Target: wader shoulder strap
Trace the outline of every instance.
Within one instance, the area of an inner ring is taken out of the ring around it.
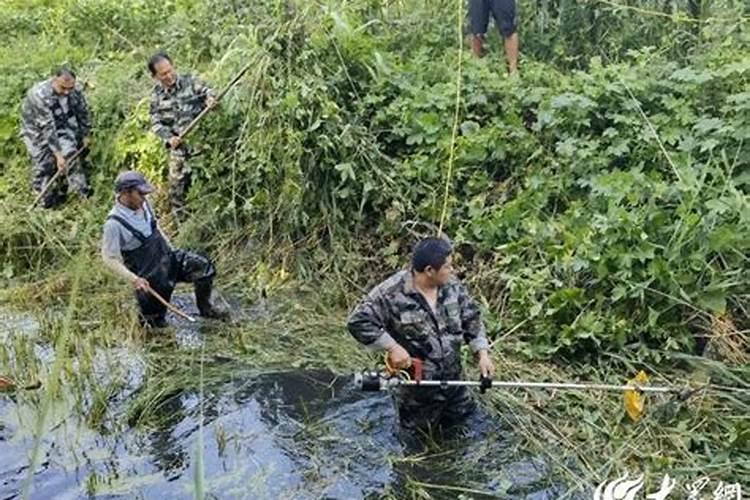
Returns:
[[[146,241],[147,239],[141,232],[136,229],[124,219],[117,215],[109,215],[106,220],[114,220],[118,222],[122,226],[130,232],[142,243]]]
[[[150,204],[147,201],[145,204],[145,209],[148,214],[149,214],[151,221],[150,219],[150,223],[152,230],[152,232],[157,230],[157,220],[151,208]]]

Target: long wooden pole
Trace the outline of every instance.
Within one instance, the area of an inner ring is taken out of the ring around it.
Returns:
[[[79,149],[69,158],[65,160],[65,163],[62,169],[58,169],[57,171],[42,189],[31,205],[28,207],[28,211],[31,211],[46,194],[50,188],[65,171],[67,171],[68,166],[82,154],[86,148],[86,146],[84,146]]]
[[[249,63],[240,70],[240,71],[218,95],[216,98],[216,103],[220,102],[221,100],[233,86],[237,84],[243,75],[249,70],[253,63]],[[182,130],[178,136],[181,141],[194,129],[197,124],[207,113],[213,109],[213,108],[206,107]]]
[[[187,314],[178,308],[167,301],[159,294],[149,286],[146,291],[151,294],[155,298],[164,306],[175,314],[191,322],[196,322],[197,320],[193,317]]]

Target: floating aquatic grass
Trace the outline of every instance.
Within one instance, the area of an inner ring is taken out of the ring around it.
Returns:
[[[60,393],[63,389],[64,368],[69,358],[68,346],[71,338],[74,333],[73,319],[76,311],[77,303],[80,299],[79,294],[80,279],[74,278],[69,301],[64,319],[60,325],[60,329],[55,332],[56,339],[55,344],[55,357],[48,376],[44,382],[44,392],[34,427],[34,442],[31,452],[27,475],[23,483],[21,495],[24,500],[30,497],[33,487],[34,475],[39,464],[42,442],[45,438],[47,419],[53,400],[60,397]],[[74,269],[81,270],[86,265],[85,260],[78,256],[75,260]]]
[[[204,412],[203,408],[204,394],[204,345],[201,346],[200,355],[200,375],[198,396],[200,409],[199,408],[198,437],[195,453],[196,461],[194,471],[194,498],[197,500],[203,500],[205,497],[205,478],[204,455],[204,441],[203,437],[204,421]]]

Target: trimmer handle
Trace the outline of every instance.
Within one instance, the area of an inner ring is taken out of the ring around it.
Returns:
[[[382,379],[378,373],[374,372],[364,372],[354,374],[354,383],[356,388],[360,390],[370,392],[383,390]]]
[[[489,389],[492,388],[492,377],[480,376],[480,393],[483,394]]]
[[[421,382],[423,379],[423,374],[424,360],[417,358],[412,358],[412,363],[410,373],[413,379],[417,382]]]

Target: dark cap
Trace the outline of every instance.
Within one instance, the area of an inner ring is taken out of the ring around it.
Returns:
[[[148,194],[153,192],[154,190],[153,186],[149,184],[141,173],[134,171],[125,171],[118,175],[115,181],[115,192],[119,193],[125,191],[132,189],[137,189],[142,194]]]

